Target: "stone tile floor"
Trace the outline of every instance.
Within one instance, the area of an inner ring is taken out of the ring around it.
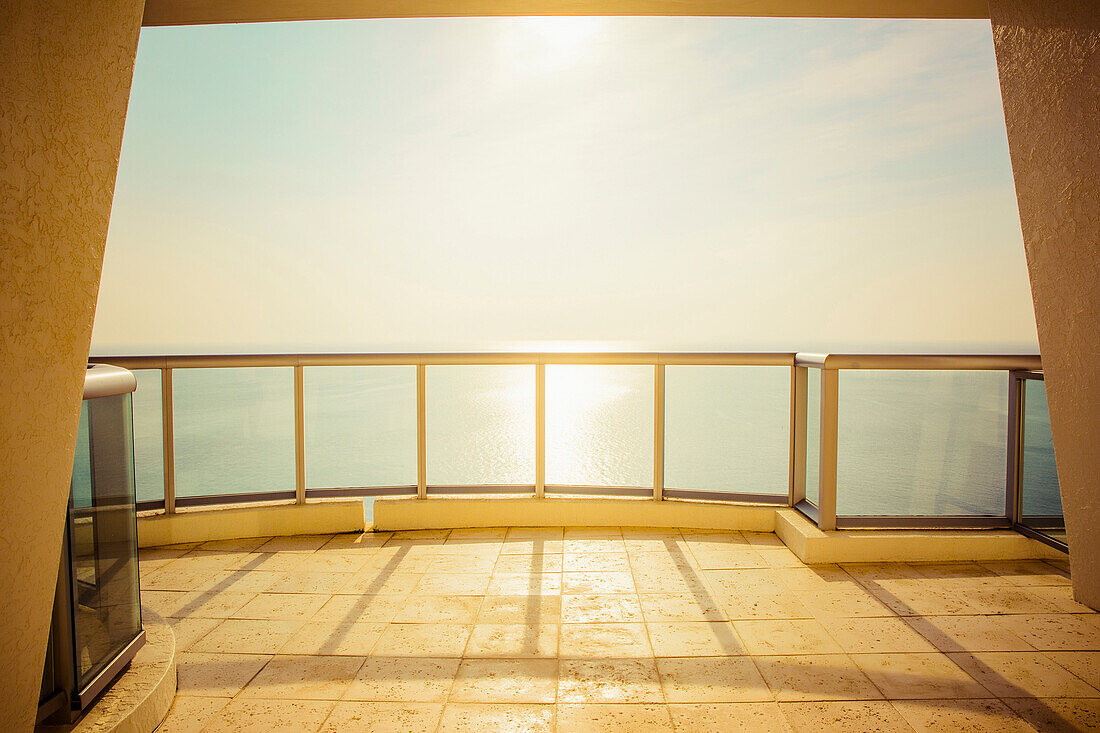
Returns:
[[[161,732],[196,731],[631,731],[928,731],[1100,730],[1100,616],[1072,600],[1066,563],[1037,561],[996,563],[804,565],[772,534],[635,529],[514,528],[290,537],[209,542],[141,551],[142,602],[170,619],[177,633],[179,691]]]

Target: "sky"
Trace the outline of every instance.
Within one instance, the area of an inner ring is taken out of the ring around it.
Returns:
[[[223,25],[142,29],[125,131],[93,336],[94,355],[232,353],[572,350],[1037,353],[1037,340],[988,21],[895,21],[716,18],[451,18]]]

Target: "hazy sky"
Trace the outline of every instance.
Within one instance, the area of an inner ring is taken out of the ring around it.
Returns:
[[[629,350],[1038,351],[988,21],[898,21],[648,18],[377,20],[142,29],[92,345],[96,354],[542,349]]]

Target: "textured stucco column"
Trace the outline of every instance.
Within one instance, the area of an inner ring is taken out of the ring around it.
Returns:
[[[991,0],[990,9],[1002,95],[1049,402],[1058,472],[1069,541],[1075,595],[1079,601],[1100,609],[1100,195],[1100,54],[1100,6],[1093,0]]]
[[[0,731],[24,731],[32,728],[40,689],[74,449],[83,380],[143,4],[143,0],[0,0],[0,630]]]

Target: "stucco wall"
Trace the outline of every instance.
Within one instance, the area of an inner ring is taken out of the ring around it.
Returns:
[[[141,0],[0,0],[0,620],[0,731],[20,731],[32,728],[38,698],[53,598],[83,380],[126,109],[143,4]]]
[[[1074,590],[1079,601],[1100,609],[1100,363],[1100,188],[1097,183],[1100,166],[1100,8],[1094,0],[990,0],[990,11],[1006,120],[1052,422],[1055,450],[1070,547]]]

